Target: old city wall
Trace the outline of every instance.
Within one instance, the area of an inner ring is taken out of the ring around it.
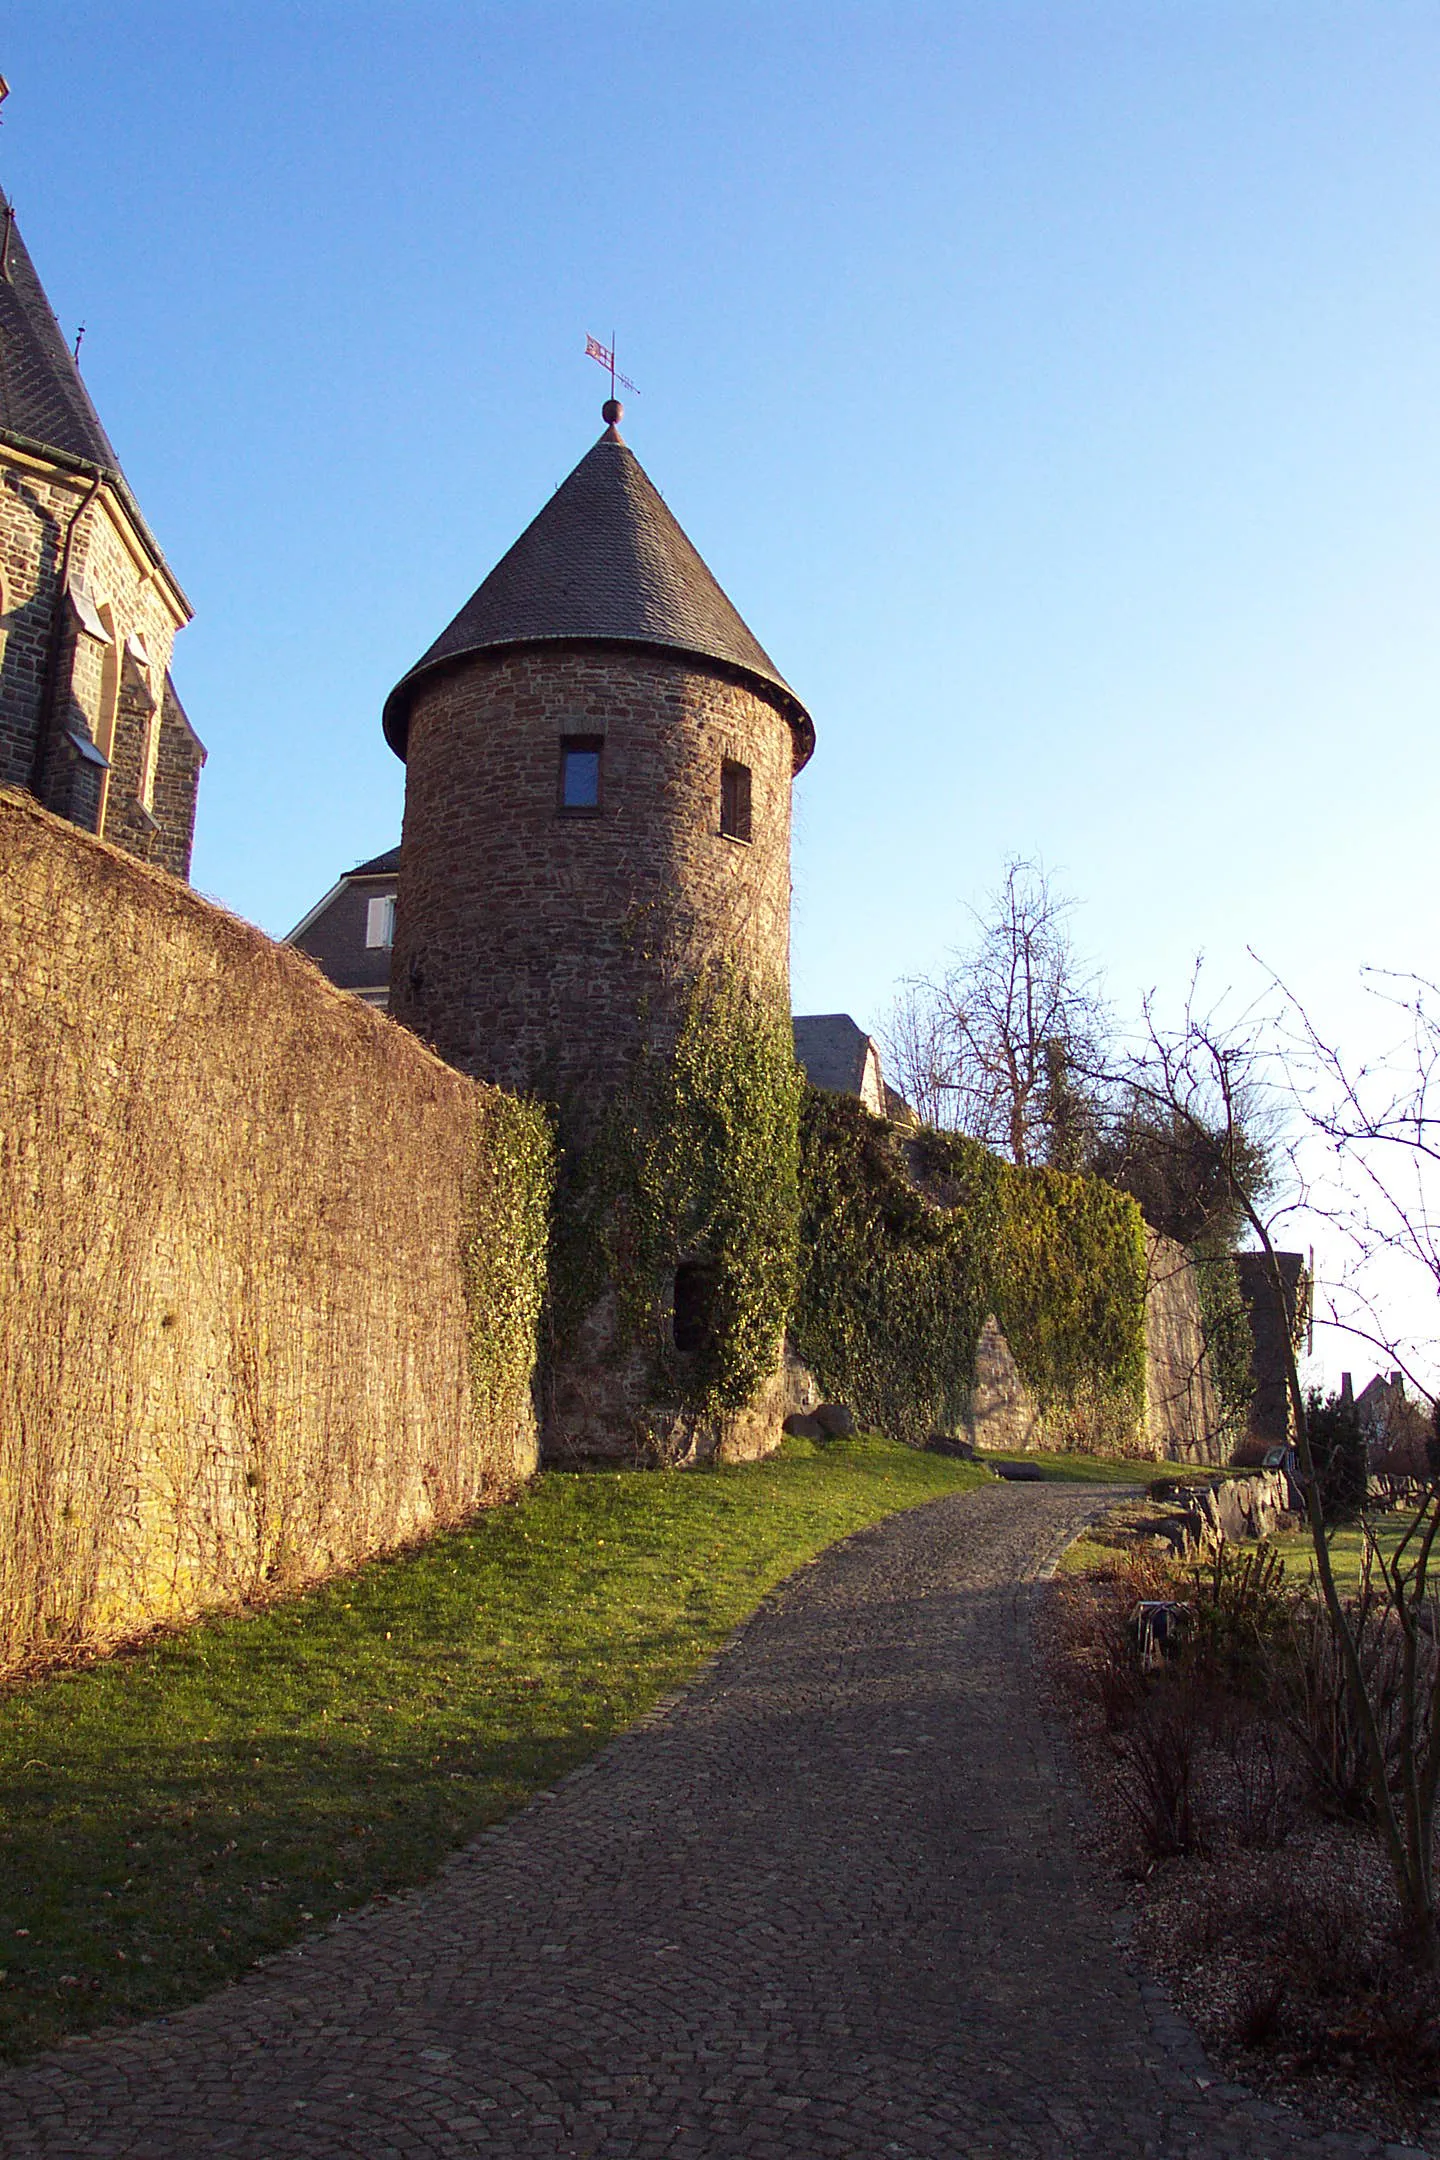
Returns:
[[[1146,1437],[1152,1454],[1168,1460],[1214,1463],[1228,1462],[1232,1442],[1223,1429],[1221,1408],[1205,1343],[1199,1281],[1194,1264],[1184,1247],[1152,1230],[1147,1230],[1146,1334]]]
[[[1230,1451],[1205,1345],[1199,1286],[1195,1268],[1185,1248],[1147,1228],[1144,1312],[1145,1362],[1144,1418],[1126,1443],[1130,1450],[1162,1460],[1203,1463],[1228,1461]],[[997,1320],[990,1314],[982,1328],[976,1352],[976,1379],[966,1431],[978,1445],[1003,1451],[1066,1448],[1076,1444],[1076,1411],[1071,1405],[1049,1419],[1025,1382]]]
[[[531,1388],[549,1186],[549,1138],[537,1113],[446,1068],[401,1029],[332,987],[301,957],[197,898],[185,885],[56,820],[22,797],[0,794],[0,1210],[7,1224],[0,1290],[0,1667],[294,1586],[452,1522],[516,1485],[535,1465]]]
[[[705,965],[723,960],[788,999],[791,730],[772,705],[744,685],[659,654],[554,646],[474,660],[418,693],[411,717],[391,1011],[464,1070],[561,1101],[572,1092],[596,1100],[642,1041],[663,1045],[686,988]],[[557,801],[561,737],[603,737],[602,799],[595,815],[560,815]],[[719,832],[721,762],[729,757],[752,770],[752,841],[736,841]]]

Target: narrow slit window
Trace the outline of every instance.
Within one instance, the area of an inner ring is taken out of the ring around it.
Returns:
[[[720,830],[723,835],[744,842],[751,841],[751,772],[748,767],[728,759],[722,762],[721,787],[721,813]]]
[[[693,1354],[707,1347],[714,1334],[717,1276],[714,1266],[706,1261],[683,1262],[676,1270],[673,1297],[673,1339],[677,1351]]]
[[[596,736],[574,736],[561,739],[559,806],[562,813],[591,814],[598,812],[601,804],[601,769],[603,738]]]

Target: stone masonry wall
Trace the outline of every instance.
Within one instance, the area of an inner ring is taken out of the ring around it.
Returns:
[[[0,784],[31,788],[61,814],[182,876],[188,872],[196,782],[204,754],[169,687],[168,669],[175,635],[187,616],[171,585],[139,540],[123,507],[104,485],[88,503],[90,480],[7,450],[0,453]],[[115,707],[108,782],[100,767],[85,766],[66,739],[67,729],[102,744],[112,701]],[[67,583],[89,601],[89,617],[59,593],[59,569],[73,520]],[[53,711],[43,710],[59,609]],[[103,619],[114,638],[94,635],[93,624]]]
[[[475,660],[419,692],[412,708],[390,1011],[464,1071],[557,1104],[564,1143],[583,1146],[639,1049],[672,1048],[688,991],[706,966],[722,961],[767,986],[788,1013],[792,731],[773,705],[746,686],[676,656],[554,645]],[[650,1402],[650,1360],[621,1341],[613,1288],[598,1296],[572,1358],[549,1361],[543,1442],[548,1459],[605,1458],[632,1462],[759,1455],[778,1443],[782,1413],[778,1371],[749,1404],[677,1435]],[[558,798],[564,737],[603,737],[600,803],[594,815],[562,814]],[[751,841],[720,833],[722,762],[728,758],[751,769]]]
[[[0,1211],[0,1668],[297,1584],[452,1522],[529,1474],[536,1454],[530,1394],[543,1253],[548,1149],[534,1113],[444,1067],[408,1034],[333,987],[305,959],[202,901],[187,887],[11,795],[0,795]]]
[[[1218,1464],[1228,1459],[1229,1448],[1222,1434],[1220,1406],[1205,1351],[1198,1278],[1185,1248],[1151,1230],[1147,1232],[1146,1347],[1147,1387],[1146,1438],[1157,1459]]]
[[[419,693],[411,717],[391,1011],[464,1071],[554,1099],[599,1097],[643,1040],[664,1043],[673,1016],[666,1008],[709,960],[727,959],[788,995],[791,730],[772,705],[747,687],[656,654],[543,647],[472,662]],[[558,813],[560,742],[565,735],[603,735],[602,796],[598,815]],[[752,841],[747,844],[720,834],[721,762],[729,757],[752,770]]]
[[[1151,1230],[1147,1232],[1147,1274],[1145,1308],[1146,1402],[1144,1425],[1128,1442],[1128,1451],[1162,1460],[1213,1464],[1227,1460],[1216,1392],[1205,1354],[1198,1281],[1186,1250]],[[976,1378],[966,1432],[977,1445],[1002,1451],[1053,1450],[1085,1445],[1083,1413],[1069,1406],[1047,1417],[1020,1374],[1002,1330],[992,1314],[984,1323],[976,1351]]]

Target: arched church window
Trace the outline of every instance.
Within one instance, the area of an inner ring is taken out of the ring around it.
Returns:
[[[149,652],[142,635],[137,632],[127,637],[125,650],[138,670],[146,694],[150,701],[145,717],[139,771],[139,800],[146,813],[152,813],[160,745],[161,713],[160,700],[154,696]]]

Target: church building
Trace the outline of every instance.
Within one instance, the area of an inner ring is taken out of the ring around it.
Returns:
[[[206,755],[183,710],[168,672],[173,642],[192,609],[139,509],[21,238],[12,204],[0,194],[0,784],[26,789],[52,811],[179,876],[188,877],[199,773]]]

